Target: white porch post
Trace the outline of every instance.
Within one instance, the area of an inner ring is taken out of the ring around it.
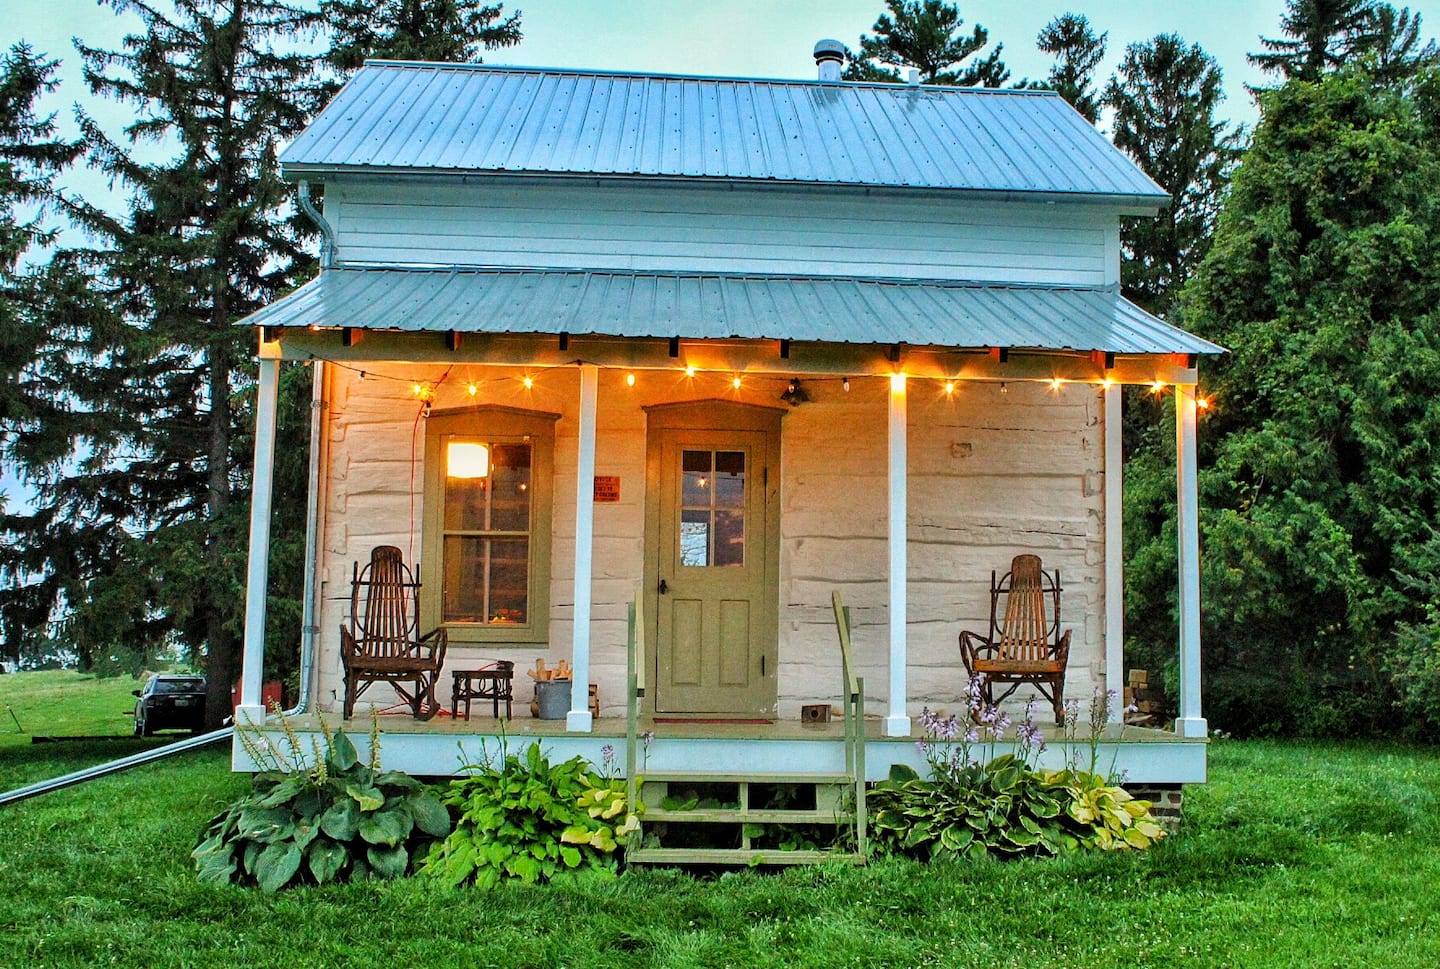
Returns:
[[[889,517],[888,529],[889,563],[889,708],[885,723],[885,735],[890,736],[909,736],[911,723],[907,713],[907,613],[906,608],[907,578],[907,412],[906,379],[902,373],[891,376],[888,434],[889,449],[888,470]]]
[[[593,721],[588,702],[591,632],[593,521],[596,422],[598,391],[598,366],[586,364],[580,367],[580,401],[576,496],[576,521],[574,587],[574,626],[573,630],[571,707],[567,715],[567,731],[591,732]]]
[[[1106,689],[1116,691],[1115,701],[1111,704],[1110,719],[1111,723],[1124,723],[1124,668],[1123,513],[1122,386],[1112,382],[1104,386],[1104,549],[1105,560],[1104,581],[1104,628]]]
[[[257,390],[255,440],[243,644],[240,704],[236,710],[235,723],[264,723],[265,711],[261,697],[269,546],[278,389],[278,359],[261,357]]]
[[[1200,641],[1200,604],[1196,435],[1197,408],[1195,385],[1176,385],[1177,508],[1178,526],[1180,714],[1175,723],[1176,735],[1184,737],[1205,737],[1208,732],[1208,724],[1201,714]]]

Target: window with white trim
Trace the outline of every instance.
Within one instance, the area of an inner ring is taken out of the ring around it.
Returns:
[[[445,626],[452,643],[548,644],[550,516],[552,495],[554,423],[558,415],[494,406],[433,413],[427,422],[422,602],[422,612],[426,627]]]

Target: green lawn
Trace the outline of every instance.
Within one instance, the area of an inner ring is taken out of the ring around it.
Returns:
[[[289,891],[269,898],[253,890],[204,888],[195,883],[187,854],[203,821],[247,784],[229,773],[223,750],[193,753],[0,810],[0,963],[30,966],[330,967],[335,966],[816,966],[1151,967],[1440,966],[1440,750],[1377,745],[1227,742],[1212,747],[1212,783],[1188,790],[1186,828],[1148,854],[922,867],[908,862],[878,862],[865,869],[821,868],[770,874],[743,872],[702,879],[665,871],[635,871],[616,879],[552,888],[507,887],[491,893],[442,889],[422,880]],[[69,770],[95,751],[73,750]],[[31,752],[4,747],[0,758]]]

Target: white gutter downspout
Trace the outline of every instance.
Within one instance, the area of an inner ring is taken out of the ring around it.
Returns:
[[[308,475],[304,578],[302,605],[302,632],[299,671],[299,693],[295,707],[284,712],[285,717],[307,712],[311,706],[315,659],[319,629],[318,622],[320,533],[322,510],[322,477],[326,465],[323,459],[328,453],[328,436],[324,432],[329,397],[328,392],[330,371],[323,360],[313,361],[309,468]]]
[[[885,736],[910,736],[911,723],[907,713],[907,517],[908,513],[907,436],[908,415],[905,374],[892,374],[890,381],[888,433],[889,452],[888,471],[889,508],[888,531],[889,561],[889,708],[885,723]]]
[[[298,202],[301,209],[317,226],[321,234],[320,269],[333,268],[336,248],[333,228],[314,205],[310,197],[310,182],[303,179],[298,182]]]

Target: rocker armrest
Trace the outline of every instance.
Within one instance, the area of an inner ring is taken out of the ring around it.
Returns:
[[[448,633],[442,626],[420,637],[417,644],[428,649],[428,656],[434,663],[437,669],[443,665],[448,646]]]
[[[974,660],[981,658],[996,651],[996,646],[989,638],[967,630],[962,630],[959,635],[959,646],[965,666],[969,670]]]

